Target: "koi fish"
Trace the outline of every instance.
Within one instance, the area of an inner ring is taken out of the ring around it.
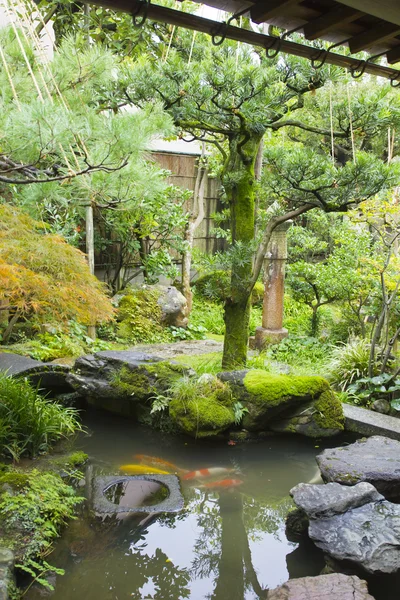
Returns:
[[[136,454],[135,457],[138,460],[142,463],[156,465],[160,465],[173,471],[180,471],[182,470],[172,463],[158,457],[152,457],[147,455],[141,454]]]
[[[223,475],[234,472],[235,470],[222,467],[212,467],[210,468],[202,469],[190,472],[183,476],[183,480],[202,479],[209,477],[220,476],[218,475]]]
[[[237,487],[243,484],[243,481],[238,479],[224,479],[224,480],[213,482],[207,483],[202,486],[202,487],[210,489],[216,488],[220,488],[225,489],[230,488]]]
[[[119,467],[120,470],[130,474],[142,475],[161,474],[169,474],[168,471],[163,470],[155,468],[150,466],[144,465],[133,465],[129,464],[127,465],[123,465]]]

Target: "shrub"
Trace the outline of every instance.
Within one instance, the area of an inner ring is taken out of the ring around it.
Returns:
[[[50,449],[53,443],[82,429],[78,419],[78,414],[75,409],[62,406],[44,398],[26,380],[14,379],[4,374],[0,374],[0,454],[12,456],[14,460],[18,460],[22,456],[35,456],[40,453],[45,453]]]
[[[119,305],[117,319],[119,322],[118,330],[120,338],[130,343],[154,343],[171,341],[172,337],[170,331],[162,326],[161,321],[161,309],[158,303],[159,294],[156,290],[147,288],[133,289],[126,295],[122,298]]]
[[[341,391],[345,391],[352,383],[361,378],[366,377],[368,373],[370,350],[370,343],[364,339],[354,339],[345,344],[335,347],[332,354],[332,359],[328,367],[329,374],[329,378],[333,386]],[[378,370],[373,375],[378,375]]]

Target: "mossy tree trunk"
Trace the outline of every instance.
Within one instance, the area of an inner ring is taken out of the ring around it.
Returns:
[[[230,208],[230,223],[232,239],[232,264],[230,294],[225,303],[224,311],[225,329],[224,347],[222,365],[225,370],[240,368],[246,365],[250,312],[250,298],[253,285],[251,282],[253,277],[253,243],[255,231],[255,162],[262,135],[246,132],[240,136],[232,136],[229,145],[229,153],[224,167],[223,180]]]

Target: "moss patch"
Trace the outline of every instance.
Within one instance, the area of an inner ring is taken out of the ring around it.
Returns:
[[[182,376],[187,370],[184,365],[174,364],[167,361],[140,366],[134,369],[131,369],[125,366],[115,373],[110,382],[111,386],[117,391],[120,396],[143,402],[147,400],[151,397],[169,388],[171,384]]]
[[[181,381],[174,391],[174,397],[169,404],[169,413],[170,417],[180,430],[189,435],[197,438],[210,437],[224,431],[232,425],[235,419],[233,408],[234,400],[229,386],[216,379],[211,379],[204,381],[198,380],[191,380]]]
[[[342,405],[339,399],[331,389],[327,389],[321,393],[314,406],[315,406],[316,413],[314,417],[316,424],[323,429],[337,429],[341,431],[344,430],[344,417]]]
[[[251,401],[257,404],[266,404],[272,407],[277,406],[290,397],[308,397],[313,398],[325,391],[330,391],[329,384],[323,377],[304,376],[272,375],[262,370],[255,369],[248,372],[243,381],[246,391],[253,396]]]

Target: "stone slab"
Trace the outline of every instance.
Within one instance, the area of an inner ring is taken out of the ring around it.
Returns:
[[[357,433],[368,436],[379,435],[400,441],[400,419],[344,403],[343,408],[345,419],[345,429]]]
[[[371,483],[377,490],[387,498],[400,499],[400,442],[381,436],[374,436],[358,440],[352,444],[335,448],[327,449],[317,456],[316,460],[321,472],[324,482],[336,482],[347,485],[353,485],[363,481]]]
[[[293,579],[278,587],[268,592],[267,600],[373,600],[375,599],[368,593],[367,583],[356,576],[350,576],[338,573],[330,574],[313,577],[306,577],[297,579]]]

